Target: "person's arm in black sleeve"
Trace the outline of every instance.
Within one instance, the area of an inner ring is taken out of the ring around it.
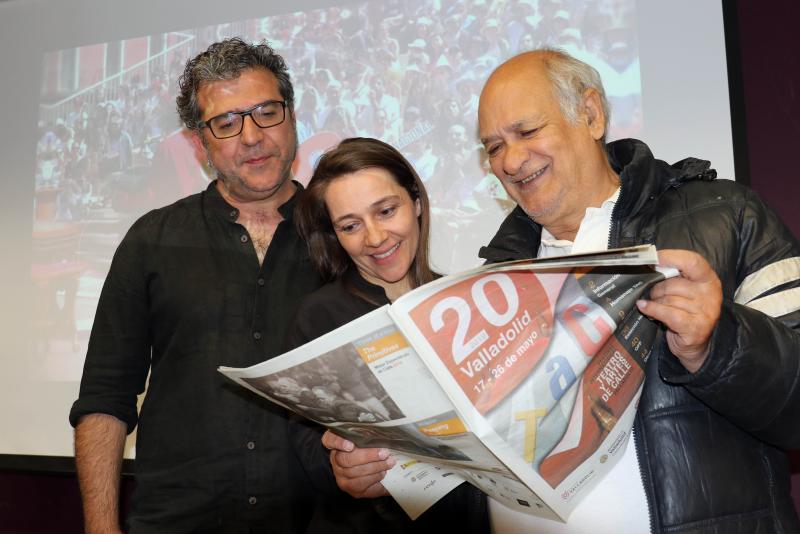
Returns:
[[[93,327],[81,382],[79,399],[73,405],[69,418],[75,429],[75,448],[76,464],[81,491],[87,532],[119,532],[119,517],[118,508],[120,476],[125,435],[135,428],[137,421],[136,403],[138,394],[143,391],[150,362],[150,348],[146,284],[141,269],[142,251],[137,242],[136,230],[132,229],[117,250],[101,294]]]
[[[718,323],[712,335],[709,354],[702,366],[694,373],[687,372],[674,357],[661,359],[661,373],[668,382],[683,385],[716,411],[763,441],[785,448],[800,448],[800,244],[772,211],[751,192],[741,212],[738,237],[739,263],[736,267],[736,289],[725,294]]]

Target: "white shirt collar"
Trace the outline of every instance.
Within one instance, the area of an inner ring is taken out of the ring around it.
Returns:
[[[611,216],[615,205],[620,193],[620,188],[617,188],[613,194],[601,204],[600,208],[592,207],[587,208],[574,241],[556,239],[547,229],[542,228],[541,240],[538,257],[549,257],[584,252],[607,250],[611,224]]]

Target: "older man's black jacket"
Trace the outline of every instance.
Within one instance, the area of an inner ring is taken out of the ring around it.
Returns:
[[[729,180],[716,180],[708,162],[690,158],[671,166],[654,158],[646,145],[631,139],[608,144],[609,161],[621,177],[621,193],[611,218],[610,248],[653,242],[659,249],[676,248],[695,250],[707,259],[722,281],[724,302],[720,321],[712,337],[712,352],[703,366],[695,375],[687,372],[669,350],[662,335],[649,362],[634,428],[635,441],[653,532],[721,534],[800,533],[800,524],[791,498],[788,462],[782,448],[800,448],[800,244],[753,192]],[[518,207],[507,217],[488,247],[481,248],[481,256],[491,262],[537,256],[542,229]],[[616,513],[624,513],[624,502]]]

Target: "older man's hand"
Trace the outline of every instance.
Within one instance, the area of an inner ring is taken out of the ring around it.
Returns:
[[[322,444],[330,451],[330,459],[333,471],[337,484],[341,490],[356,498],[372,498],[389,495],[381,482],[387,472],[395,463],[388,450],[380,448],[358,448],[351,442],[327,430],[322,437]]]
[[[680,271],[680,276],[663,281],[655,285],[651,291],[650,300],[641,300],[637,302],[639,310],[644,314],[664,324],[668,330],[666,337],[671,351],[688,371],[695,372],[703,365],[709,353],[710,338],[720,317],[722,301],[722,287],[719,278],[706,260],[695,252],[684,250],[659,250],[659,261],[661,265],[674,267]]]

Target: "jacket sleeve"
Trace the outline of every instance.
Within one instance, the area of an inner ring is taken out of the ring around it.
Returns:
[[[321,439],[326,428],[299,415],[292,413],[290,417],[289,426],[289,437],[294,451],[305,472],[316,490],[327,496],[333,496],[341,493],[336,484],[329,458],[329,453],[322,444]],[[299,307],[286,333],[283,346],[284,352],[297,348],[327,332],[314,319],[315,305],[311,299],[306,299]]]
[[[316,490],[321,493],[328,496],[337,496],[342,493],[337,487],[330,463],[329,453],[322,444],[321,439],[325,430],[322,426],[295,414],[291,414],[289,425],[289,436],[296,454],[306,474]]]
[[[711,352],[704,365],[694,374],[689,374],[672,354],[661,359],[661,374],[669,383],[685,385],[691,393],[735,424],[763,441],[785,448],[800,448],[800,247],[797,240],[772,211],[750,191],[743,205],[736,235],[738,240],[738,259],[735,291],[726,291],[720,319],[711,340]]]

